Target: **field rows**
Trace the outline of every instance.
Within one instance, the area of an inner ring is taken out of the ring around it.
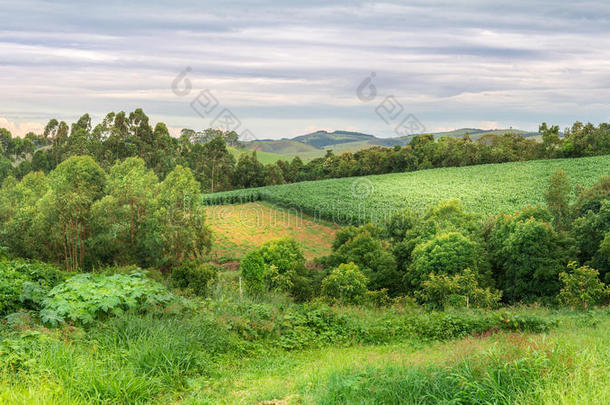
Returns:
[[[316,218],[329,220],[338,223],[350,223],[379,222],[406,206],[422,209],[443,199],[459,199],[469,211],[484,214],[512,212],[524,206],[544,203],[544,195],[550,175],[559,168],[564,169],[569,175],[573,185],[591,186],[602,176],[610,176],[610,155],[596,157],[572,159],[559,159],[434,169],[413,172],[313,181],[203,195],[202,202],[209,205],[239,203],[262,200],[299,210]]]

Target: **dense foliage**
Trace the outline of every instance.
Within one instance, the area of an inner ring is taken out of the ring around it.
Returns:
[[[197,295],[204,296],[209,293],[212,286],[218,275],[218,269],[210,263],[205,263],[200,261],[188,260],[189,261],[184,261],[178,266],[172,269],[170,277],[172,284],[176,287],[183,289],[187,289]]]
[[[43,322],[53,325],[63,322],[69,321],[82,324],[89,324],[97,319],[104,318],[111,315],[115,316],[120,315],[129,310],[139,312],[143,312],[155,306],[165,306],[177,298],[160,284],[143,277],[141,273],[109,275],[97,274],[81,274],[73,276],[65,282],[54,287],[47,295],[43,301],[43,308],[41,312],[41,318]]]
[[[33,171],[18,182],[12,176],[5,180],[0,190],[0,245],[8,247],[11,254],[59,263],[69,270],[116,264],[136,264],[143,266],[170,267],[186,259],[196,259],[209,250],[212,237],[205,223],[205,211],[198,203],[199,185],[190,170],[177,165],[161,183],[141,158],[129,158],[112,166],[107,174],[90,156],[76,156],[63,162],[47,175]]]
[[[527,207],[513,213],[484,217],[468,213],[458,201],[443,201],[422,213],[407,208],[395,215],[382,226],[371,224],[357,227],[349,226],[338,231],[330,255],[318,259],[324,279],[322,286],[323,295],[339,301],[364,302],[366,294],[363,288],[393,297],[408,294],[430,307],[496,307],[501,299],[506,303],[531,302],[560,303],[557,299],[563,284],[561,300],[573,306],[582,301],[592,305],[604,303],[604,283],[596,276],[608,274],[606,209],[610,203],[610,191],[603,194],[608,180],[604,178],[590,188],[581,190],[576,202],[557,209],[557,201],[565,201],[570,187],[564,172],[558,171],[553,178],[564,177],[563,181],[550,183],[548,193],[548,206]],[[565,274],[569,262],[583,258],[580,264],[599,266],[590,272],[586,266],[573,274]],[[593,207],[582,215],[582,206]],[[590,296],[578,290],[578,284],[581,290],[590,290]],[[590,229],[587,236],[583,229]]]
[[[20,259],[0,259],[0,316],[9,314],[22,308],[29,309],[38,309],[43,299],[50,290],[64,279],[65,274],[50,265],[36,261],[31,261]]]
[[[368,279],[353,262],[346,264],[341,264],[336,268],[330,271],[329,275],[322,280],[322,294],[334,301],[345,304],[356,304],[363,303],[367,290]]]

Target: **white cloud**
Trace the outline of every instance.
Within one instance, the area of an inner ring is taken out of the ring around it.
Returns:
[[[37,134],[41,134],[44,130],[44,126],[40,123],[36,122],[28,122],[18,123],[14,122],[0,116],[0,128],[4,128],[9,130],[13,137],[21,137],[25,136],[29,132],[33,132]]]

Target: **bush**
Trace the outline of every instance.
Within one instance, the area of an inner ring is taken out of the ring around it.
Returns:
[[[463,271],[468,268],[476,270],[479,258],[477,245],[468,238],[457,232],[439,234],[431,240],[420,244],[412,252],[413,261],[412,265],[405,275],[405,279],[410,286],[415,289],[419,289],[426,278],[431,274],[437,274],[454,275]]]
[[[218,271],[216,267],[209,263],[203,263],[196,261],[183,261],[180,265],[172,270],[170,277],[173,285],[176,287],[193,291],[196,295],[205,296],[209,291],[212,283],[217,279]]]
[[[542,209],[528,208],[511,216],[505,215],[500,217],[495,224],[490,234],[488,246],[498,286],[503,292],[506,299],[509,303],[538,300],[542,298],[552,299],[559,293],[560,287],[558,275],[563,269],[572,253],[569,242],[562,234],[557,233],[549,223],[550,215],[547,211]]]
[[[293,238],[284,238],[263,243],[260,248],[251,252],[242,259],[241,268],[243,278],[249,291],[256,293],[268,290],[280,291],[288,293],[298,301],[305,301],[314,295],[316,287],[319,287],[321,278],[317,269],[305,266],[305,258],[298,243]]]
[[[452,276],[430,274],[428,279],[422,283],[422,290],[416,292],[416,294],[421,301],[431,307],[443,309],[447,306],[460,307],[489,308],[493,308],[497,307],[502,295],[501,291],[493,291],[489,288],[485,289],[480,288],[475,275],[469,268],[463,272]]]
[[[353,262],[346,264],[342,264],[330,272],[330,273],[322,282],[322,294],[326,297],[341,303],[348,304],[362,304],[367,290],[368,279]]]
[[[10,260],[0,260],[0,315],[5,315],[9,313],[14,312],[21,308],[34,309],[38,309],[43,298],[50,289],[62,281],[65,277],[63,273],[52,266],[41,262],[20,259]]]
[[[589,210],[583,215],[574,220],[571,232],[579,251],[578,256],[580,263],[591,266],[599,270],[601,279],[604,280],[607,274],[610,274],[610,233],[610,198],[600,202],[597,211]]]
[[[571,262],[568,266],[571,272],[563,272],[558,275],[563,284],[559,297],[560,302],[569,306],[587,309],[591,306],[599,304],[608,297],[609,290],[605,287],[604,283],[599,280],[599,272],[587,266],[578,267],[575,262]]]
[[[460,311],[448,312],[432,312],[427,314],[417,313],[410,314],[406,317],[407,333],[413,336],[433,340],[445,340],[463,337],[474,334],[480,334],[495,330],[518,331],[524,331],[538,333],[548,331],[557,324],[555,320],[532,314],[522,314],[503,311],[498,312],[478,311]]]
[[[155,306],[166,306],[177,298],[162,285],[145,278],[140,274],[136,273],[129,275],[116,274],[111,276],[96,274],[79,274],[54,287],[43,301],[43,309],[40,314],[43,322],[53,325],[70,320],[78,323],[89,324],[98,319],[113,315],[119,315],[128,310],[144,312]]]
[[[265,281],[267,270],[262,255],[257,251],[251,251],[241,260],[240,269],[243,280],[246,288],[249,292],[254,294],[262,292],[265,290]]]
[[[355,263],[369,280],[369,288],[375,290],[386,288],[390,295],[394,296],[403,291],[402,277],[397,268],[396,262],[386,242],[379,239],[380,229],[372,225],[367,225],[359,227],[349,227],[337,233],[337,238],[333,244],[333,253],[320,260],[326,269],[332,269],[343,263]]]

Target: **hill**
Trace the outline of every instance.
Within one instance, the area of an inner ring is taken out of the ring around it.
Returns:
[[[256,150],[257,154],[257,158],[261,163],[265,164],[269,164],[277,162],[279,160],[290,160],[291,157],[277,153],[263,151],[261,150]],[[239,148],[228,146],[227,148],[237,161],[242,154],[252,154],[253,150],[245,148]]]
[[[405,206],[422,209],[443,199],[459,199],[468,210],[482,214],[512,212],[527,205],[543,204],[549,177],[559,167],[568,173],[574,185],[590,186],[609,173],[610,155],[596,157],[546,160],[434,169],[403,173],[314,181],[204,195],[202,199],[205,204],[220,204],[242,201],[262,200],[297,209],[315,217],[330,220],[337,223],[349,223],[380,222]]]
[[[322,130],[292,138],[283,138],[279,140],[272,140],[268,139],[251,141],[245,144],[246,148],[259,151],[277,154],[290,159],[297,156],[306,161],[324,156],[329,149],[335,153],[354,152],[375,146],[391,147],[395,145],[405,146],[415,135],[392,138],[380,138],[373,135],[358,132],[338,130],[331,132]],[[474,140],[486,135],[501,135],[510,132],[526,137],[537,136],[538,134],[515,129],[506,129],[484,130],[473,128],[463,128],[451,131],[431,133],[435,138],[448,137],[462,137],[467,134]]]

